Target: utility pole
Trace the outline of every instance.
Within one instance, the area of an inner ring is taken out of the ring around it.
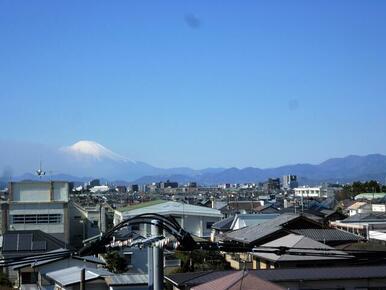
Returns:
[[[164,271],[164,259],[163,250],[162,246],[157,246],[154,244],[150,247],[148,247],[148,290],[163,290]],[[163,234],[162,228],[156,225],[161,225],[161,222],[157,220],[152,220],[151,231],[151,236],[155,237]]]
[[[158,246],[154,245],[153,250],[153,268],[154,278],[153,284],[154,290],[163,290],[164,271],[164,259],[163,250],[162,246]],[[161,236],[163,231],[161,227],[152,225],[152,235],[155,236]],[[153,223],[160,225],[162,223],[161,222],[157,220],[153,220]]]
[[[82,268],[80,274],[80,290],[86,290],[85,285],[85,268]]]

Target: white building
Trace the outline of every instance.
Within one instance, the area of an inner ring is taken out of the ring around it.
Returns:
[[[294,188],[296,198],[297,197],[328,197],[322,189],[322,187],[296,187],[298,188]]]
[[[171,201],[155,201],[149,202],[149,206],[146,206],[146,203],[138,205],[139,209],[134,206],[119,210],[115,210],[114,219],[114,225],[115,225],[127,218],[146,213],[156,213],[167,216],[173,216],[177,221],[185,230],[194,235],[200,237],[210,237],[211,231],[211,226],[222,218],[222,215],[220,211],[216,209],[205,207],[187,204]],[[150,225],[140,225],[138,232],[143,235],[150,233]]]
[[[7,217],[5,227],[8,231],[19,230],[39,230],[52,235],[68,244],[69,240],[68,205],[70,187],[68,182],[52,181],[47,182],[33,181],[24,181],[22,182],[9,182],[9,191]]]

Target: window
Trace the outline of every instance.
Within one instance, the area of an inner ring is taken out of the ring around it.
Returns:
[[[61,214],[29,214],[25,215],[14,215],[12,216],[12,220],[14,224],[58,224],[62,222]]]
[[[133,224],[135,225],[131,225],[131,230],[134,231],[139,231],[140,229],[139,224]]]
[[[98,226],[98,222],[99,221],[96,220],[92,221],[92,226],[93,228],[97,228]]]
[[[206,229],[211,229],[213,224],[215,223],[213,222],[207,222],[206,225]]]

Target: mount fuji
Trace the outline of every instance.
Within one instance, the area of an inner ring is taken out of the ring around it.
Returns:
[[[14,142],[11,144],[8,142],[0,141],[0,170],[3,169],[3,180],[6,175],[22,175],[27,172],[31,172],[24,177],[34,177],[30,174],[37,168],[40,160],[42,161],[44,170],[50,175],[55,176],[59,175],[75,176],[79,177],[83,176],[99,178],[105,178],[111,180],[121,180],[130,181],[145,176],[163,176],[176,174],[192,176],[201,174],[201,171],[191,169],[186,167],[165,169],[156,167],[140,161],[135,161],[119,154],[94,141],[86,140],[81,140],[71,145],[58,148],[49,147],[45,145],[20,143]]]

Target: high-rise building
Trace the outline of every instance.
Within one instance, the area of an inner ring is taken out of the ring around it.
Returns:
[[[298,187],[297,176],[295,175],[286,175],[282,177],[283,181],[283,189],[293,189],[297,187]]]

